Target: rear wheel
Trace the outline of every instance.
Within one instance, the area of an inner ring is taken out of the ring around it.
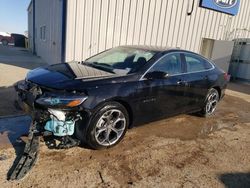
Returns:
[[[129,118],[127,110],[120,104],[116,102],[109,102],[104,105],[95,115],[90,124],[87,130],[86,139],[88,145],[95,149],[101,149],[114,146],[120,142],[124,136],[127,130],[129,122]]]
[[[0,42],[2,42],[2,45],[7,46],[8,45],[8,41],[4,39]]]
[[[217,90],[213,88],[211,88],[208,92],[206,99],[206,100],[203,110],[202,108],[201,114],[205,117],[211,116],[214,112],[217,106],[219,99],[219,94]]]

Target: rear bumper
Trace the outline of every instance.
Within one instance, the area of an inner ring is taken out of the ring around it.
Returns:
[[[225,90],[227,89],[222,89],[221,92],[220,101],[225,95]]]
[[[227,81],[229,80],[225,81],[221,89],[221,95],[220,99],[221,99],[225,96],[225,92],[227,88],[228,84],[229,81]]]

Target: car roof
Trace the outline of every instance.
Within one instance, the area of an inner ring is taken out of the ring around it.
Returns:
[[[199,54],[195,52],[179,48],[180,47],[170,47],[164,46],[166,47],[158,46],[142,45],[123,45],[121,46],[116,46],[118,47],[122,47],[126,48],[137,49],[142,50],[149,51],[157,53],[162,53],[164,54],[170,52],[179,52],[186,53],[184,52],[190,53],[195,55],[200,56],[209,61],[210,61],[210,60],[200,54]]]
[[[175,48],[164,46],[158,46],[142,45],[125,45],[121,46],[118,47],[132,48],[135,49],[139,49],[148,51],[157,52],[163,52],[171,50],[180,50],[179,48]]]
[[[171,52],[189,53],[202,57],[204,59],[205,59],[211,63],[211,60],[198,53],[192,51],[181,49],[177,47],[176,48],[172,47],[166,47],[168,46],[163,47],[159,46],[141,45],[124,45],[122,46],[117,46],[120,47],[131,48],[135,49],[139,49],[147,51],[151,51],[157,53],[163,53],[163,54]]]

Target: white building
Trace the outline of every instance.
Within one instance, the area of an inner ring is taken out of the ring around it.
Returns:
[[[29,37],[31,50],[50,64],[74,60],[81,61],[92,55],[109,48],[121,45],[150,45],[178,47],[196,52],[201,53],[210,58],[222,58],[219,56],[213,57],[213,51],[222,50],[224,54],[228,54],[229,60],[232,49],[232,42],[225,42],[237,38],[250,38],[250,1],[248,0],[32,0],[28,8]],[[206,8],[207,4],[213,6]],[[237,5],[239,9],[237,14]]]

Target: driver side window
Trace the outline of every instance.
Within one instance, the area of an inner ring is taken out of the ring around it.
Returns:
[[[175,54],[171,54],[167,55],[160,60],[154,65],[150,71],[151,72],[157,71],[164,72],[170,75],[182,73],[181,58],[179,53],[173,53]]]

